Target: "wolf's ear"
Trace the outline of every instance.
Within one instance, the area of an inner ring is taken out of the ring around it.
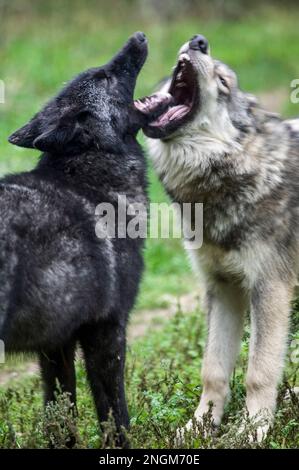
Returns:
[[[232,122],[236,128],[244,131],[248,131],[253,125],[253,120],[251,110],[253,102],[253,98],[248,98],[247,94],[244,93],[238,90],[232,95],[232,98],[228,105],[230,117]]]
[[[33,142],[33,147],[41,151],[46,152],[57,152],[64,151],[67,145],[69,145],[73,140],[77,140],[75,136],[79,137],[80,130],[79,127],[75,121],[72,120],[67,122],[64,121],[50,127],[44,132],[37,137]]]
[[[57,123],[47,125],[45,121],[43,123],[37,114],[30,122],[18,130],[9,137],[9,142],[22,147],[30,148],[34,148],[44,152],[62,152],[72,148],[73,143],[78,147],[86,144],[86,136],[81,125],[83,111],[75,115],[72,113],[66,113],[61,117]]]
[[[30,148],[34,148],[34,141],[40,133],[40,120],[37,114],[25,125],[19,129],[9,136],[8,141],[13,144],[21,147]]]

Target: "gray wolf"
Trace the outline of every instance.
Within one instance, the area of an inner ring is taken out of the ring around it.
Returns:
[[[236,74],[225,64],[211,57],[208,42],[203,36],[197,35],[181,47],[172,78],[165,83],[159,92],[138,102],[139,109],[146,115],[148,108],[152,113],[154,105],[167,107],[144,128],[154,166],[171,199],[179,203],[203,202],[203,247],[188,253],[204,287],[208,329],[208,335],[202,370],[203,390],[198,408],[195,412],[195,421],[201,422],[209,407],[209,402],[213,403],[212,414],[214,425],[219,426],[229,394],[229,382],[239,350],[245,313],[250,309],[251,331],[249,362],[246,381],[247,394],[246,405],[250,419],[266,423],[258,427],[257,438],[262,439],[272,421],[275,410],[278,384],[281,378],[287,346],[290,304],[298,273],[299,247],[299,120],[283,120],[278,116],[262,110],[254,96],[240,90]],[[190,419],[186,429],[193,427]]]
[[[7,176],[0,180],[0,211],[1,215],[0,256],[0,337],[5,343],[6,351],[33,351],[39,354],[42,377],[44,382],[46,403],[55,400],[57,388],[69,394],[73,408],[76,402],[74,355],[76,343],[80,343],[84,354],[87,372],[100,423],[107,420],[111,410],[115,421],[119,445],[127,445],[121,429],[129,426],[124,384],[125,345],[127,319],[136,297],[143,267],[143,239],[98,238],[95,232],[96,222],[95,209],[102,201],[117,206],[118,195],[124,195],[132,201],[147,203],[146,187],[147,183],[145,159],[136,138],[137,131],[145,124],[144,115],[133,106],[133,95],[137,76],[147,57],[147,41],[144,33],[136,33],[107,65],[85,71],[68,83],[63,90],[24,126],[9,137],[11,144],[40,150],[42,154],[36,168],[29,172]]]

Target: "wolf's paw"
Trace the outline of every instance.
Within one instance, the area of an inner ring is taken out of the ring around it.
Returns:
[[[178,428],[176,432],[175,443],[176,447],[182,447],[186,443],[186,439],[188,435],[196,435],[196,424],[194,427],[194,420],[190,419],[184,427]]]
[[[288,389],[284,397],[287,400],[291,400],[293,395],[298,398],[299,398],[299,387],[295,387],[292,389]]]
[[[254,423],[249,425],[246,423],[247,424],[242,424],[239,429],[239,434],[243,434],[246,433],[248,437],[248,441],[252,444],[257,443],[259,444],[263,442],[267,436],[270,426],[269,424],[262,425],[258,425]]]
[[[268,434],[270,428],[270,424],[265,424],[265,425],[257,427],[256,432],[254,436],[250,436],[250,442],[254,442],[261,443],[264,441]]]
[[[260,444],[265,440],[267,436],[272,423],[272,414],[264,412],[252,417],[248,417],[244,418],[243,422],[239,428],[239,434],[244,433],[248,434],[248,439],[250,443],[256,443]]]
[[[214,423],[209,421],[203,417],[204,418],[199,417],[195,418],[189,420],[184,427],[178,428],[176,432],[175,443],[176,447],[183,447],[191,439],[201,436],[205,439],[210,436],[214,436],[217,432],[218,428]]]

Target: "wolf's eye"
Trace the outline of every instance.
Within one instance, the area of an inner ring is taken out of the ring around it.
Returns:
[[[229,88],[228,84],[226,80],[223,76],[219,75],[218,78],[219,79],[219,83],[221,91],[222,91],[227,94],[230,91]]]

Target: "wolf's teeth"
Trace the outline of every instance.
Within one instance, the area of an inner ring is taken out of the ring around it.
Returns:
[[[155,109],[159,106],[163,105],[164,109],[168,107],[173,101],[173,97],[170,93],[166,92],[156,92],[156,93],[148,97],[143,97],[145,98],[135,100],[134,103],[136,108],[140,111],[144,113],[149,113],[155,111]]]
[[[154,94],[158,97],[164,98],[163,97],[167,98],[171,98],[173,96],[169,93],[167,92],[157,92]]]

